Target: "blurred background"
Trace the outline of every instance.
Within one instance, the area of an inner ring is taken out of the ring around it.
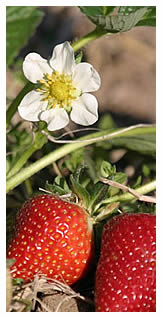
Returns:
[[[103,114],[109,112],[117,126],[125,126],[138,123],[154,123],[156,118],[155,100],[156,88],[155,90],[156,80],[156,32],[154,27],[136,27],[130,31],[122,34],[116,34],[99,39],[88,44],[83,50],[83,61],[90,62],[100,74],[102,82],[101,88],[95,94],[99,102],[99,113],[101,118]],[[67,40],[73,42],[91,31],[95,28],[94,24],[89,21],[87,17],[83,15],[78,7],[64,6],[55,6],[53,7],[39,7],[45,14],[41,23],[27,45],[20,53],[15,64],[7,73],[7,95],[9,100],[15,97],[24,85],[24,79],[21,73],[21,67],[24,57],[30,52],[34,51],[46,58],[50,57],[54,46]]]

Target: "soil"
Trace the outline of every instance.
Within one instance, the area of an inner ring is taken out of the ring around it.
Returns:
[[[95,312],[93,303],[90,303],[90,301],[86,301],[78,298],[74,298],[66,295],[62,293],[54,292],[56,293],[52,293],[45,295],[44,294],[41,298],[42,302],[41,306],[39,303],[37,310],[35,311],[44,312],[57,312]]]

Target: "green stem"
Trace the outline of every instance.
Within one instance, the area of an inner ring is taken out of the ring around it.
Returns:
[[[124,202],[134,200],[136,199],[135,196],[127,192],[128,193],[126,193],[119,195],[114,196],[109,198],[102,201],[102,204],[106,204],[114,202]],[[156,188],[156,180],[154,180],[150,182],[149,183],[142,186],[134,190],[137,190],[135,191],[142,195],[146,194],[155,190]]]
[[[32,186],[30,180],[31,179],[26,179],[25,181],[26,191],[28,196],[31,196],[33,192]]]
[[[96,29],[86,35],[77,41],[72,44],[72,45],[74,52],[75,52],[86,45],[90,42],[97,39],[98,38],[107,34],[108,34],[107,31],[97,28]]]
[[[41,131],[38,130],[34,132],[34,137],[31,146],[25,151],[23,153],[13,166],[12,166],[7,175],[7,180],[13,176],[24,166],[27,161],[31,156],[34,152],[42,148],[43,146],[47,141],[47,137],[42,134]]]
[[[11,190],[18,185],[34,174],[47,166],[75,150],[80,148],[88,144],[92,143],[93,142],[86,143],[88,142],[82,142],[84,143],[71,144],[65,145],[56,150],[55,150],[51,153],[45,156],[41,159],[37,161],[31,165],[26,168],[22,169],[17,175],[15,175],[8,180],[6,184],[6,190],[7,192]]]
[[[49,154],[38,160],[26,168],[22,169],[20,172],[9,179],[6,184],[7,192],[8,192],[18,185],[20,184],[33,175],[50,164],[56,161],[70,153],[80,148],[97,142],[120,137],[123,136],[146,133],[148,134],[151,133],[155,133],[155,127],[151,125],[150,126],[141,128],[135,127],[134,126],[124,129],[126,128],[120,129],[116,129],[110,133],[110,130],[107,131],[103,131],[91,134],[88,135],[78,139],[76,139],[76,143],[68,144],[65,145],[55,150]]]
[[[8,179],[15,175],[21,168],[36,150],[35,145],[31,145],[21,156],[17,161],[15,165],[11,169],[8,173],[7,175],[7,179]]]
[[[14,114],[15,114],[22,99],[27,93],[33,89],[34,85],[33,83],[28,82],[20,92],[11,104],[8,109],[6,115],[6,121],[7,125],[9,124]]]

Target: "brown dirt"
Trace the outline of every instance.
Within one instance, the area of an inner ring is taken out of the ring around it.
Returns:
[[[82,300],[78,298],[73,298],[64,294],[60,292],[55,292],[45,295],[44,294],[41,298],[42,304],[40,305],[39,303],[37,310],[37,311],[46,312],[50,311],[51,312],[93,312],[94,310],[94,305],[86,301]]]

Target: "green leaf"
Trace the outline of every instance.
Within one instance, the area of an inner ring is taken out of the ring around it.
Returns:
[[[71,153],[69,157],[66,159],[65,164],[66,166],[72,173],[75,172],[78,167],[83,163],[84,159],[84,148],[83,148],[76,150],[77,151]]]
[[[140,21],[147,11],[147,7],[141,7],[135,11],[125,15],[121,14],[104,16],[103,15],[95,16],[89,16],[89,17],[93,23],[95,23],[97,26],[110,33],[125,32],[136,26],[139,21]]]
[[[103,6],[103,11],[105,16],[106,16],[113,12],[116,7],[117,6]]]
[[[113,6],[110,7],[106,6],[81,6],[79,7],[82,12],[89,17],[90,16],[92,16],[105,15],[105,16],[109,14],[113,11],[115,7]]]
[[[102,177],[106,178],[116,173],[116,167],[111,165],[109,162],[105,161],[104,160],[101,164],[100,172]]]
[[[149,9],[143,17],[142,20],[140,20],[137,24],[137,26],[150,26],[155,27],[156,25],[156,7],[153,7]]]
[[[150,173],[150,169],[148,165],[144,164],[142,168],[142,171],[145,177],[149,177]]]
[[[149,8],[145,6],[120,6],[118,12],[119,14],[124,15],[128,15],[135,12],[140,9],[143,8]]]
[[[41,21],[43,16],[43,12],[40,11],[40,10],[33,6],[34,7],[28,6],[8,6],[6,10],[6,23],[7,21],[6,29],[7,38],[6,36],[7,59],[7,66],[11,65],[13,63],[14,59],[18,54],[21,48],[25,47],[24,46],[32,35],[35,29]]]
[[[142,181],[142,177],[143,176],[139,175],[136,181],[131,187],[131,188],[135,189],[139,187],[140,185],[141,187]]]
[[[157,156],[156,155],[156,136],[153,132],[152,134],[148,134],[138,135],[123,137],[122,136],[119,138],[113,139],[109,142],[114,146],[116,146],[125,148],[129,150],[137,151],[138,152],[146,155],[150,155],[153,157]]]
[[[47,141],[47,137],[43,135],[40,131],[36,131],[34,134],[34,138],[32,141],[32,136],[28,134],[25,130],[24,128],[24,131],[19,131],[14,129],[12,132],[15,131],[14,138],[17,134],[17,142],[13,145],[13,149],[15,154],[11,159],[10,165],[10,169],[7,174],[7,178],[9,178],[18,172],[23,166],[31,156],[32,154],[43,147],[43,146]],[[16,153],[16,149],[18,149],[17,151]]]
[[[119,9],[118,13],[125,15],[129,15],[129,14],[134,12],[140,9],[141,8],[147,8],[147,10],[143,17],[142,18],[136,25],[137,26],[156,26],[156,7],[149,6],[151,7],[134,6],[133,7],[131,6],[121,6]]]

